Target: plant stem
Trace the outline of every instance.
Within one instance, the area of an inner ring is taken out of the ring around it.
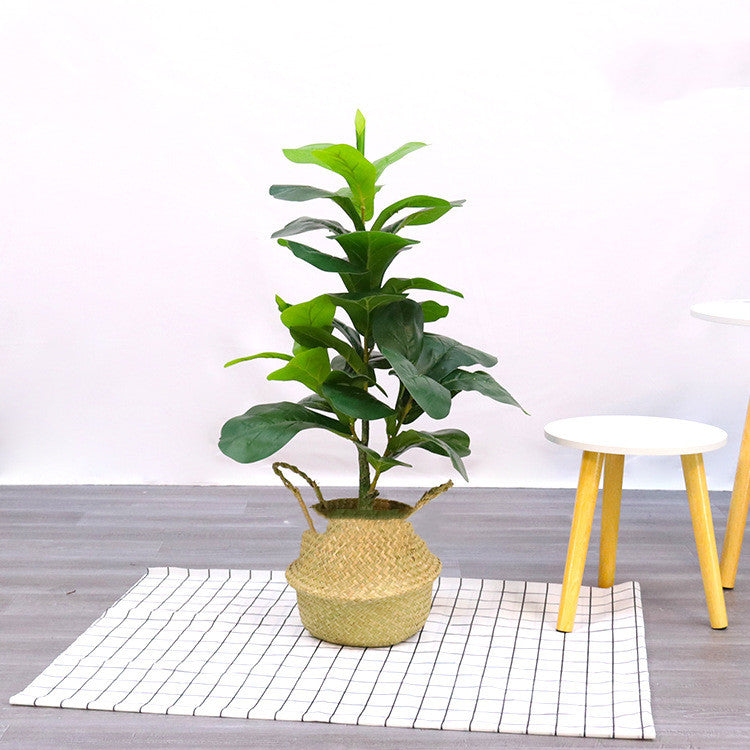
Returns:
[[[370,468],[365,453],[359,450],[359,490],[358,505],[359,509],[367,511],[372,510],[372,503],[373,497],[371,493],[370,478]],[[369,429],[370,425],[368,420],[362,419],[361,443],[366,446],[369,444]],[[368,343],[366,335],[363,340],[363,360],[367,365],[371,352]],[[365,392],[367,389],[367,385],[365,385]]]
[[[381,470],[379,468],[375,473],[375,474],[369,488],[369,491],[372,492],[375,488],[381,474]]]
[[[358,455],[359,463],[359,490],[358,505],[360,510],[372,510],[372,498],[370,494],[370,481],[369,464],[366,456],[364,452],[360,450]],[[367,446],[369,439],[369,422],[366,420],[362,420],[362,437],[361,442]]]

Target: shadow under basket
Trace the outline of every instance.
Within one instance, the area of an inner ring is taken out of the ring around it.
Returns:
[[[310,528],[303,532],[300,555],[286,570],[286,578],[297,593],[298,608],[303,625],[314,637],[336,644],[363,647],[389,646],[407,639],[422,628],[430,612],[433,583],[441,571],[442,564],[417,534],[407,518],[432,499],[452,486],[451,482],[428,491],[414,507],[382,498],[374,498],[372,511],[363,518],[357,511],[357,498],[346,498],[324,501],[315,483],[294,466],[276,463],[274,469],[301,504]],[[320,501],[312,508],[329,520],[325,532],[318,534],[298,490],[282,476],[280,467],[295,471],[313,487]]]

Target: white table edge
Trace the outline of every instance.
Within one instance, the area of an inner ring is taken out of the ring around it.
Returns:
[[[690,312],[693,317],[711,322],[729,325],[750,326],[750,319],[742,320],[725,316],[703,312],[695,309],[705,303],[700,303],[691,307]]]
[[[550,441],[561,446],[574,448],[579,450],[614,455],[638,455],[661,456],[673,456],[701,454],[722,448],[726,445],[728,438],[726,434],[722,440],[690,447],[690,451],[684,452],[673,449],[623,448],[615,445],[609,446],[602,444],[595,444],[562,438],[549,434],[545,428],[545,437]]]

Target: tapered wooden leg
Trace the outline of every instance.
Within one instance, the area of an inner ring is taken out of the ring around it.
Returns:
[[[727,627],[727,618],[712,519],[702,454],[682,455],[682,462],[697,548],[711,624],[711,628],[720,629]]]
[[[563,582],[561,600],[556,629],[561,632],[572,632],[583,574],[601,474],[603,454],[589,451],[584,451],[582,460]]]
[[[750,404],[749,404],[739,455],[726,530],[722,549],[720,566],[723,587],[730,589],[734,587],[741,549],[748,513],[748,507],[750,503]]]
[[[605,454],[604,469],[602,516],[599,565],[599,587],[607,588],[614,585],[622,487],[624,463],[624,455]]]

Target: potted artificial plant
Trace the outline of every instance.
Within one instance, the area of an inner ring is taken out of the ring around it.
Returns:
[[[433,222],[464,201],[450,201],[425,195],[406,197],[375,213],[374,206],[380,176],[388,166],[426,144],[411,142],[372,162],[365,157],[365,119],[358,110],[355,120],[356,145],[319,143],[283,151],[291,162],[317,165],[342,176],[348,185],[335,192],[303,185],[272,185],[269,194],[278,199],[297,202],[328,198],[342,210],[350,226],[331,219],[297,218],[272,235],[285,249],[318,270],[340,278],[343,288],[294,305],[276,297],[282,320],[292,339],[291,353],[263,352],[231,361],[226,366],[258,358],[278,358],[284,365],[267,375],[269,380],[297,380],[312,392],[300,401],[257,405],[223,425],[219,447],[228,457],[245,464],[270,457],[303,429],[324,429],[347,442],[358,467],[359,480],[357,497],[325,500],[316,484],[296,467],[276,462],[272,467],[299,501],[311,529],[304,531],[300,556],[287,570],[287,580],[296,589],[302,622],[312,634],[326,641],[361,646],[387,646],[409,637],[423,626],[429,611],[432,585],[442,566],[406,518],[453,484],[448,482],[427,492],[414,507],[380,498],[376,485],[384,472],[409,465],[403,459],[408,451],[420,449],[448,457],[455,470],[467,479],[463,458],[470,454],[468,434],[456,428],[427,432],[413,426],[424,413],[437,420],[448,416],[453,398],[462,391],[476,391],[501,403],[520,406],[487,372],[463,368],[496,365],[496,357],[424,329],[426,325],[446,316],[449,308],[433,300],[417,302],[409,294],[418,289],[462,297],[458,292],[426,278],[392,277],[388,269],[400,253],[418,242],[401,235],[405,229]],[[325,533],[317,533],[300,493],[282,473],[283,468],[296,472],[312,486],[319,501],[312,508],[329,520]],[[338,254],[327,253],[287,238],[323,228]],[[391,396],[383,387],[381,380],[391,382]],[[374,424],[383,429],[375,442]]]

